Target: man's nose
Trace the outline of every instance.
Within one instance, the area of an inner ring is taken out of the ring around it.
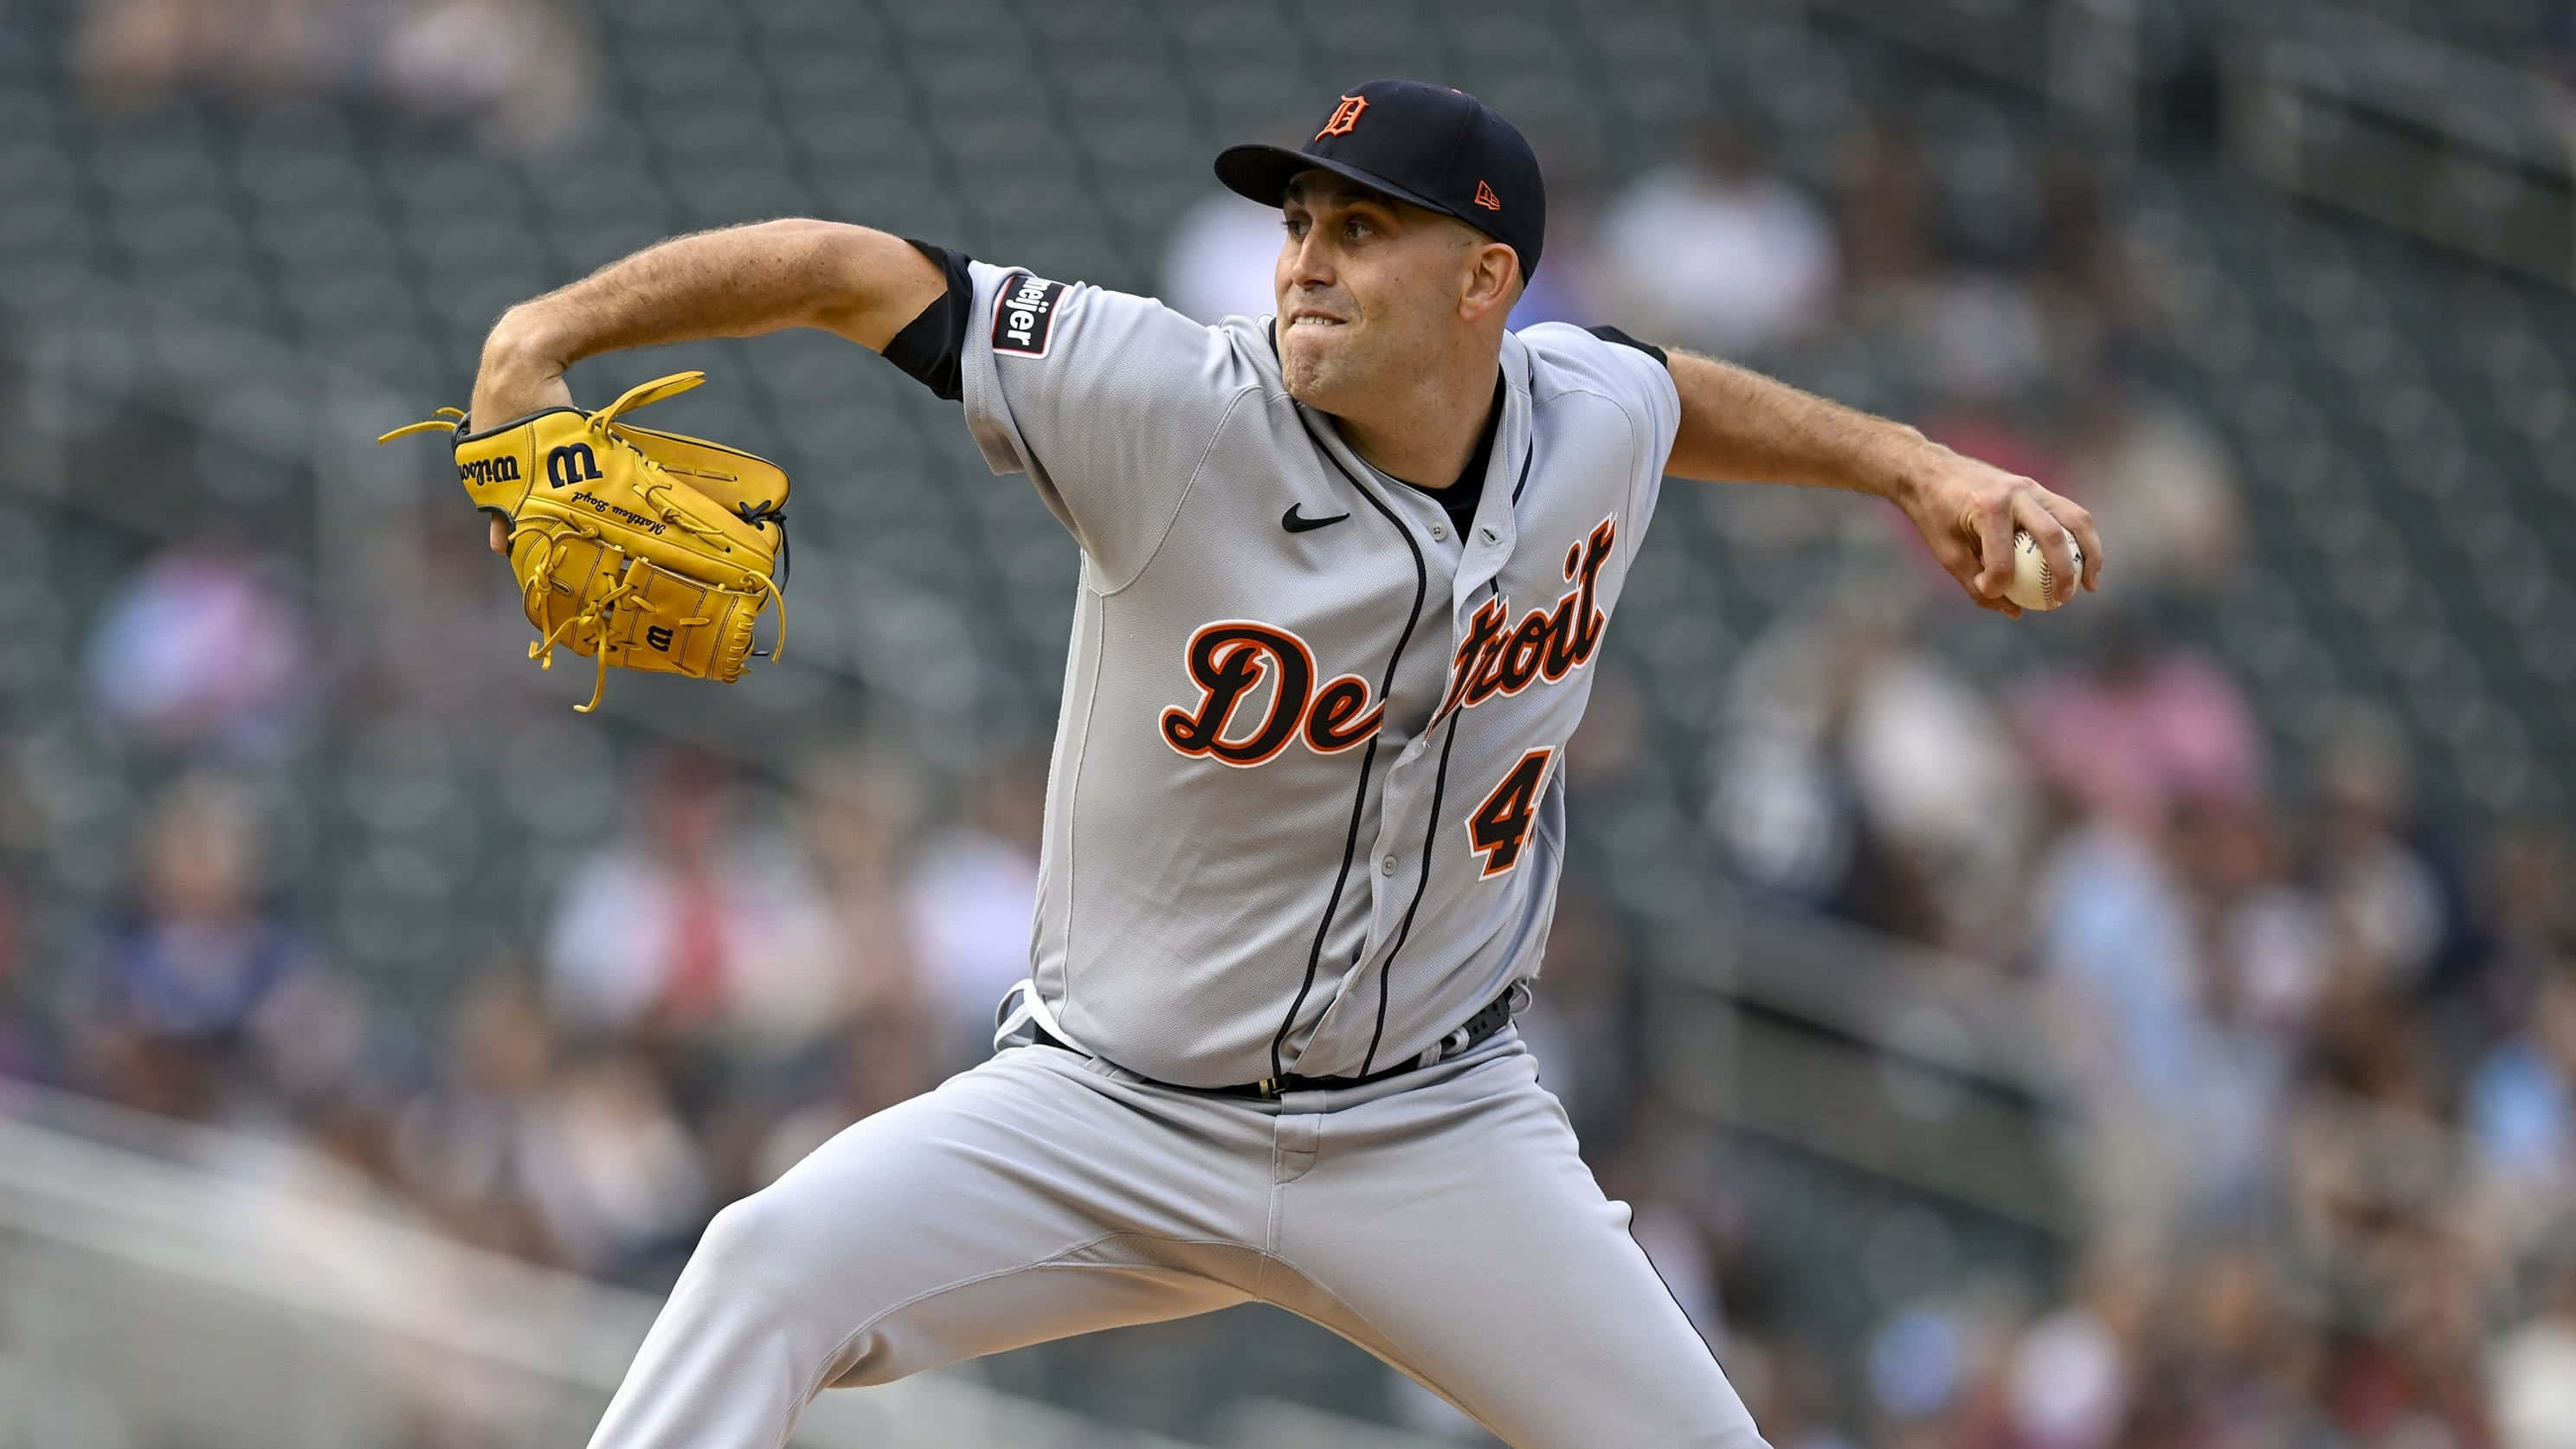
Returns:
[[[1294,241],[1289,262],[1289,280],[1292,285],[1303,286],[1329,285],[1333,279],[1329,254],[1317,231],[1310,229],[1306,235]]]

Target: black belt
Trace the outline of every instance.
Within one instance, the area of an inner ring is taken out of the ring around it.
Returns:
[[[1212,1088],[1184,1087],[1143,1077],[1156,1085],[1219,1096],[1271,1100],[1291,1091],[1343,1089],[1371,1084],[1404,1074],[1426,1064],[1419,1054],[1395,1066],[1364,1075],[1321,1077],[1290,1073],[1245,1084]],[[1444,1038],[1434,1062],[1459,1056],[1499,1032],[1528,1000],[1528,986],[1517,981]],[[1038,1043],[1079,1052],[1033,1019],[1028,1024]]]

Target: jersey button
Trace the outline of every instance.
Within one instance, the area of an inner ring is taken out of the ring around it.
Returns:
[[[1394,854],[1388,854],[1381,860],[1381,872],[1385,875],[1392,876],[1398,868],[1398,859]]]
[[[1430,528],[1431,535],[1435,541],[1445,541],[1449,535],[1444,525],[1435,524]]]

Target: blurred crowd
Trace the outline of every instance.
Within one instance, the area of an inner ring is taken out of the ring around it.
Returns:
[[[1850,564],[1814,609],[1785,609],[1736,664],[1706,769],[1706,824],[1749,894],[1978,963],[2043,1026],[2069,1123],[2060,1153],[2085,1226],[2061,1296],[1975,1275],[1897,1308],[1850,1360],[1815,1355],[1759,1305],[1760,1243],[1734,1241],[1721,1207],[1639,1235],[1713,1284],[1701,1313],[1777,1443],[2060,1448],[2293,1443],[2528,1449],[2576,1444],[2576,897],[2576,847],[2562,818],[2439,819],[2425,812],[2402,726],[2368,701],[2309,701],[2318,744],[2279,760],[2248,691],[2212,646],[2248,549],[2229,449],[2190,405],[2157,385],[2160,314],[2080,155],[1922,154],[1899,125],[1848,136],[1812,186],[1769,161],[1750,126],[1714,123],[1688,154],[1560,213],[1549,268],[1516,320],[1611,318],[1637,334],[1810,375],[1863,348],[1878,386],[1937,439],[2032,476],[2093,509],[2115,554],[2111,590],[2050,623],[2068,645],[1997,678],[1945,647],[1966,618],[1910,537],[1858,537],[1839,502],[1753,489],[1714,503],[1728,534],[1759,549],[1831,541]],[[1175,231],[1165,293],[1202,317],[1263,307],[1262,216],[1211,198]]]
[[[541,153],[574,139],[592,116],[599,84],[597,59],[579,7],[550,0],[84,0],[74,51],[76,68],[94,99],[109,109],[143,108],[180,96],[226,105],[264,106],[301,100],[354,106],[433,133],[452,133],[501,152]]]
[[[1786,611],[1736,662],[1700,779],[1706,828],[1745,894],[1974,962],[2045,1031],[2079,1225],[2056,1286],[1966,1274],[1898,1303],[1847,1354],[1803,1336],[1792,1284],[1763,1288],[1764,1244],[1725,1214],[1633,1180],[1620,1129],[1645,1115],[1617,913],[1573,880],[1528,1032],[1658,1259],[1781,1449],[2253,1449],[2565,1449],[2576,1433],[2576,858],[2562,819],[2433,819],[2400,728],[2364,702],[2336,709],[2319,749],[2285,760],[2208,638],[2245,549],[2228,448],[2187,404],[2153,385],[2157,315],[2084,164],[2065,154],[2016,170],[1970,150],[1934,166],[1891,124],[1850,137],[1822,187],[1791,178],[1742,125],[1715,124],[1671,164],[1570,203],[1520,320],[1569,317],[1796,372],[1865,352],[1932,435],[2031,475],[2093,508],[2118,555],[2112,591],[2070,610],[2058,659],[1997,678],[1956,658],[1937,571],[1888,520],[1838,501],[1743,489],[1708,505],[1738,540],[1832,547],[1857,561],[1822,609]],[[150,1111],[303,1133],[409,1211],[466,1241],[625,1283],[665,1284],[709,1216],[850,1122],[984,1056],[995,998],[1026,969],[1044,762],[1014,758],[952,783],[865,739],[757,769],[683,747],[634,754],[615,827],[563,872],[539,931],[460,972],[444,1015],[428,1021],[378,1002],[264,865],[261,773],[307,760],[334,709],[451,718],[457,690],[325,700],[300,669],[314,625],[250,553],[213,539],[171,549],[128,578],[89,629],[85,708],[98,725],[182,764],[134,831],[124,885],[60,961],[15,948],[0,893],[0,1073],[63,1082]],[[100,84],[231,83],[248,63],[305,65],[312,86],[386,62],[392,31],[326,57],[261,55],[207,17],[301,7],[100,0],[88,50]],[[1163,291],[1196,316],[1265,308],[1276,217],[1218,196],[1174,229]],[[484,2],[362,8],[431,30],[537,8]],[[459,633],[395,619],[389,639]]]
[[[679,747],[645,755],[635,769],[626,828],[566,872],[542,936],[466,971],[442,1020],[412,1021],[334,963],[311,924],[267,871],[256,777],[215,768],[181,774],[148,810],[130,850],[131,880],[60,972],[25,984],[0,1022],[0,1070],[72,1084],[146,1111],[267,1131],[303,1131],[388,1193],[463,1240],[620,1282],[664,1285],[715,1208],[766,1182],[838,1128],[988,1054],[994,1003],[1025,970],[1043,773],[1008,767],[979,782],[954,818],[926,829],[917,774],[861,753],[815,758],[793,782],[753,781],[713,756]]]

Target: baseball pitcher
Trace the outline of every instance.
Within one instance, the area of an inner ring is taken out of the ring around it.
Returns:
[[[459,444],[570,403],[564,369],[609,350],[813,326],[854,339],[954,403],[995,473],[1025,473],[1083,553],[1048,799],[1030,978],[1001,1003],[994,1057],[929,1093],[856,1124],[713,1221],[594,1436],[595,1449],[777,1449],[814,1394],[1076,1333],[1264,1300],[1328,1326],[1443,1396],[1517,1449],[1753,1449],[1761,1440],[1734,1392],[1579,1157],[1573,1133],[1511,1024],[1540,967],[1564,850],[1565,751],[1665,476],[1845,488],[1901,507],[1972,600],[2005,613],[2016,530],[2040,540],[2060,594],[2097,585],[2104,554],[2085,511],[2035,485],[1866,416],[1718,362],[1563,323],[1507,331],[1505,318],[1543,256],[1545,191],[1531,147],[1496,111],[1445,86],[1378,80],[1338,97],[1303,146],[1236,145],[1215,160],[1223,184],[1281,214],[1274,315],[1202,326],[1155,302],[849,225],[794,219],[674,239],[508,312],[488,340]]]

